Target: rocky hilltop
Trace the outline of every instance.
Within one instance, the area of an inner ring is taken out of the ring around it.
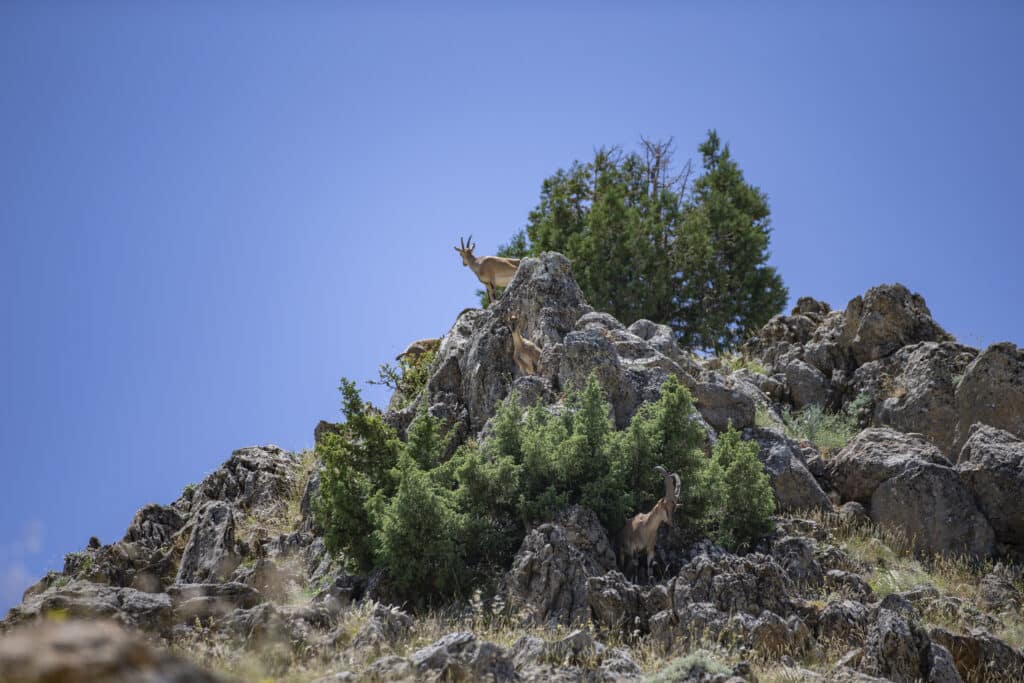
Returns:
[[[490,309],[462,311],[441,343],[422,392],[383,414],[401,435],[421,408],[444,422],[450,447],[488,435],[496,408],[513,391],[525,405],[540,402],[559,410],[567,389],[597,375],[620,428],[675,375],[690,390],[709,445],[730,425],[756,444],[777,500],[776,530],[743,555],[662,527],[657,548],[662,580],[638,586],[618,571],[611,541],[593,511],[575,505],[528,532],[510,567],[502,568],[495,591],[426,614],[390,603],[385,576],[349,574],[330,553],[310,511],[319,483],[317,456],[268,446],[239,449],[215,472],[168,505],[149,504],[138,511],[121,540],[103,545],[96,538],[29,589],[0,625],[0,681],[461,680],[920,681],[1024,680],[1024,623],[1021,558],[1024,532],[1024,351],[1004,342],[981,350],[958,344],[932,317],[923,298],[898,284],[874,287],[839,311],[809,297],[770,321],[739,355],[702,358],[678,346],[669,327],[642,320],[627,325],[588,306],[564,257],[551,253],[524,261],[503,296]],[[516,311],[524,333],[543,350],[538,375],[517,377],[506,316]],[[321,421],[316,438],[338,427]]]

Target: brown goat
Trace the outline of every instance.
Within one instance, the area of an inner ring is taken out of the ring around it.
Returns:
[[[542,351],[535,343],[521,336],[519,318],[515,313],[509,313],[506,319],[512,331],[513,347],[513,359],[520,372],[524,375],[534,375],[538,373]]]
[[[491,256],[476,257],[473,253],[476,245],[472,243],[472,235],[470,235],[469,241],[460,239],[461,246],[454,249],[461,254],[463,266],[468,266],[486,287],[489,303],[496,299],[495,288],[499,287],[504,288],[510,284],[517,270],[520,259]]]
[[[618,556],[620,566],[625,572],[627,560],[631,565],[640,551],[646,551],[646,570],[648,582],[653,580],[652,567],[658,530],[662,523],[674,526],[673,518],[681,488],[681,481],[677,473],[668,473],[664,466],[659,465],[654,468],[664,478],[665,494],[654,506],[650,512],[637,514],[625,524],[619,535]],[[635,578],[639,578],[639,566],[636,566],[636,574]]]

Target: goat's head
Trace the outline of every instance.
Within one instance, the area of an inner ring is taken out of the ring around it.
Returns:
[[[677,473],[669,473],[662,465],[656,465],[655,470],[664,478],[665,493],[660,502],[666,512],[667,519],[667,523],[670,527],[674,525],[674,514],[678,504],[679,496],[681,492],[681,479]]]
[[[473,252],[475,248],[475,244],[472,243],[472,234],[467,241],[460,237],[460,245],[453,248],[460,253],[462,260],[464,266],[468,266],[471,261],[475,259]]]

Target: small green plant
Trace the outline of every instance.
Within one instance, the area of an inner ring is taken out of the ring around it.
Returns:
[[[727,353],[720,356],[723,365],[733,372],[744,370],[764,375],[768,374],[766,366],[757,359],[745,354],[739,353]]]
[[[794,440],[810,441],[826,456],[844,447],[859,430],[855,418],[848,412],[826,413],[819,404],[811,404],[798,413],[793,413],[786,408],[783,413],[783,419],[786,426],[786,435]]]
[[[429,378],[430,369],[436,356],[436,351],[427,351],[417,356],[407,357],[399,361],[397,365],[386,363],[379,366],[378,380],[369,380],[370,384],[386,386],[394,392],[391,406],[399,410],[409,404],[424,389]]]
[[[762,428],[769,428],[774,426],[775,422],[767,405],[762,403],[757,403],[755,409],[755,426]]]
[[[664,669],[646,679],[647,683],[667,683],[684,680],[702,680],[706,677],[719,676],[728,676],[733,672],[730,667],[712,658],[709,653],[702,651],[697,651],[672,660]]]

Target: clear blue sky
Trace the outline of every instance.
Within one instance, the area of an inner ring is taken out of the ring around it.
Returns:
[[[335,3],[9,2],[0,3],[0,454],[0,610],[16,601],[23,587],[96,535],[105,543],[119,539],[136,509],[149,501],[168,502],[243,445],[272,442],[294,450],[310,446],[316,421],[337,416],[339,376],[366,380],[411,339],[442,334],[463,307],[474,305],[476,282],[451,247],[470,232],[485,253],[523,226],[545,176],[602,145],[632,145],[641,137],[675,136],[681,155],[693,154],[708,128],[716,127],[751,180],[769,194],[774,215],[773,260],[795,296],[810,294],[839,306],[874,284],[898,280],[924,294],[937,319],[966,343],[1024,342],[1021,209],[1024,105],[1021,4],[850,3],[850,9],[823,9],[823,3],[647,3],[629,10],[530,2],[499,11],[475,4],[366,10],[342,9]]]

